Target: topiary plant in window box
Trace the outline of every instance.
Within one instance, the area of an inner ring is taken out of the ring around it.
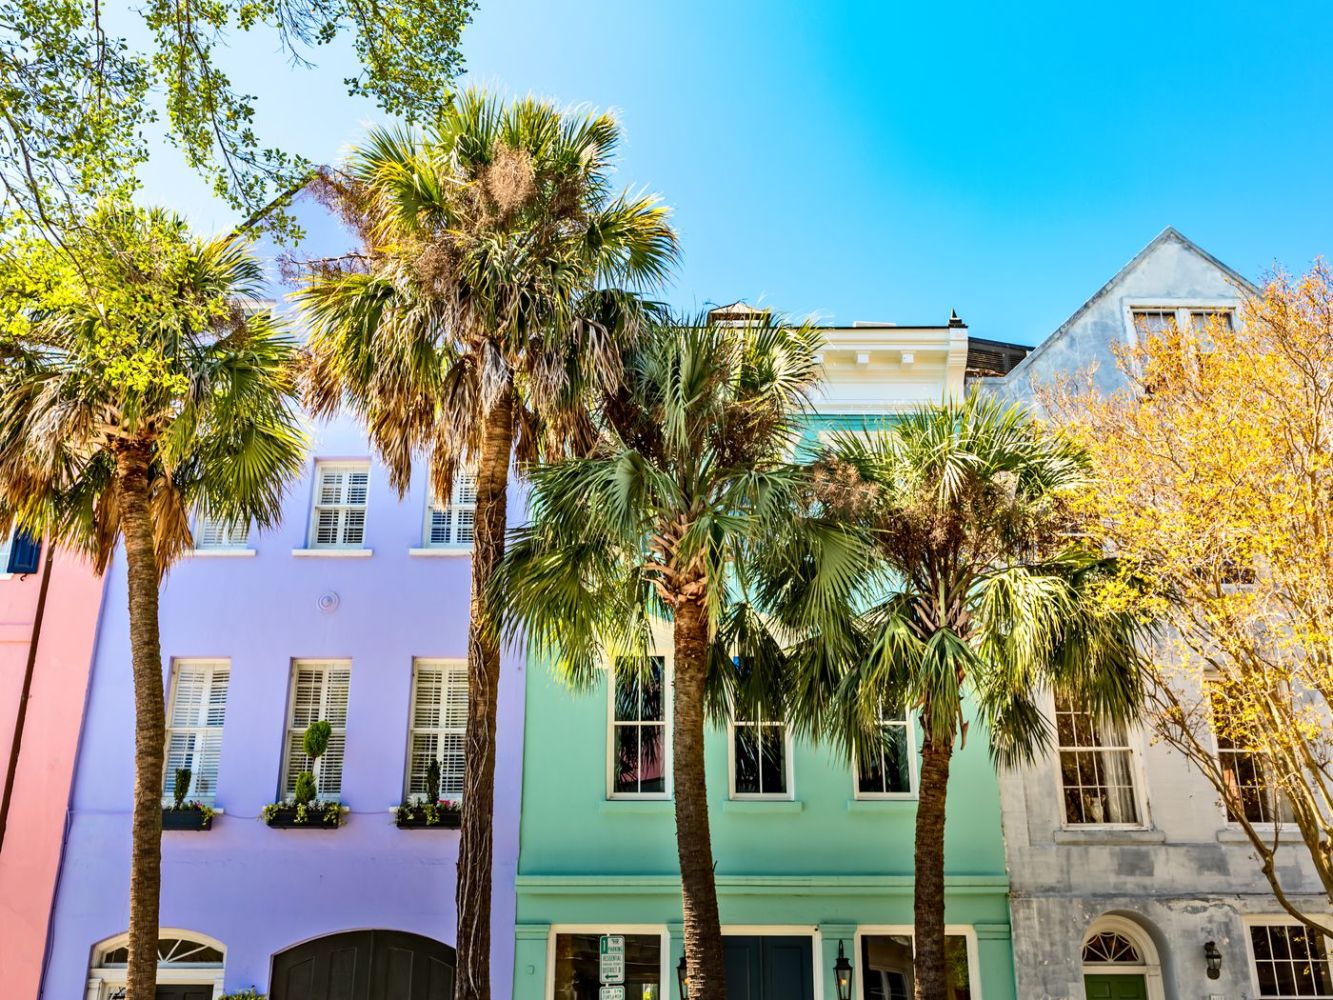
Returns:
[[[267,825],[276,828],[336,828],[341,825],[342,809],[339,803],[319,800],[316,780],[312,771],[306,770],[298,774],[295,780],[292,799],[266,806],[262,809],[262,817]],[[303,737],[303,748],[313,767],[327,749],[332,730],[330,722],[321,720],[310,724]]]
[[[441,782],[442,774],[440,764],[437,760],[432,759],[427,766],[425,777],[426,793],[420,800],[405,799],[394,811],[396,825],[400,828],[424,828],[457,829],[461,824],[461,802],[443,800],[441,796]]]
[[[196,800],[186,801],[193,776],[190,768],[178,768],[175,773],[175,781],[173,791],[174,801],[172,805],[164,807],[162,811],[162,829],[176,831],[203,831],[210,830],[215,813],[214,809]]]

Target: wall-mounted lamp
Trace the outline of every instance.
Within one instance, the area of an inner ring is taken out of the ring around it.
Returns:
[[[837,960],[834,965],[834,973],[839,1000],[851,1000],[851,989],[852,967],[844,952],[843,941],[839,939]]]
[[[1219,979],[1222,962],[1222,955],[1214,941],[1210,940],[1204,944],[1204,953],[1207,978],[1214,980]]]
[[[679,993],[680,1000],[689,1000],[689,984],[686,957],[682,955],[676,968]]]

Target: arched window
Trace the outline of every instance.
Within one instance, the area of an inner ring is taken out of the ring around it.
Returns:
[[[1138,979],[1144,984],[1136,995],[1146,995],[1151,1000],[1166,1000],[1159,957],[1152,938],[1139,920],[1116,914],[1106,914],[1093,921],[1083,937],[1081,948],[1082,969],[1089,995],[1093,995],[1091,988],[1094,981],[1104,988],[1111,980]]]
[[[1106,931],[1092,934],[1086,941],[1083,947],[1083,962],[1127,963],[1137,965],[1143,964],[1143,959],[1138,949],[1130,939],[1119,933],[1111,931]]]
[[[221,996],[225,961],[225,948],[221,942],[196,932],[164,928],[159,932],[157,981],[159,985],[159,995],[171,994],[173,988],[201,987],[210,991],[211,996]],[[93,949],[93,963],[89,971],[85,1000],[123,1000],[128,958],[128,935],[121,935],[100,943]],[[190,995],[198,992],[192,990],[181,994]]]

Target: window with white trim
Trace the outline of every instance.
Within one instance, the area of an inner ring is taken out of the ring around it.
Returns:
[[[910,1000],[914,994],[915,972],[914,936],[909,932],[900,933],[866,934],[861,937],[861,1000]],[[967,937],[957,934],[945,934],[946,969],[949,978],[948,995],[956,1000],[966,1000],[973,996],[970,983],[972,973]]]
[[[198,801],[209,806],[214,805],[229,682],[230,664],[227,660],[204,661],[182,660],[174,663],[167,721],[163,801],[174,802],[177,771],[186,767],[192,772],[186,801]]]
[[[738,710],[732,718],[731,789],[733,798],[790,797],[791,787],[789,772],[787,725],[785,721],[766,718],[763,714],[751,719]]]
[[[286,800],[293,798],[297,776],[306,770],[315,776],[318,797],[324,801],[337,801],[340,796],[346,737],[345,732],[351,669],[348,661],[294,661],[291,671],[291,688],[282,773],[281,795]],[[326,751],[313,763],[304,750],[304,736],[309,725],[318,721],[329,721],[332,730]]]
[[[317,462],[309,544],[313,548],[359,548],[363,546],[368,492],[369,462]]]
[[[196,521],[193,533],[194,546],[196,550],[233,549],[245,549],[248,544],[250,526],[248,521],[242,522],[229,522],[219,517],[201,515]]]
[[[555,933],[552,968],[553,980],[550,995],[559,1000],[595,1000],[605,994],[605,987],[600,987],[601,965],[600,948],[603,935],[599,933]],[[623,976],[621,994],[629,1000],[652,1000],[660,996],[664,978],[662,964],[663,940],[661,934],[641,933],[624,933]],[[607,933],[619,933],[611,929]]]
[[[667,791],[666,779],[669,755],[666,737],[666,690],[664,657],[653,656],[644,672],[639,672],[623,664],[614,671],[611,721],[610,760],[610,793],[613,797],[664,796]]]
[[[1250,924],[1249,930],[1252,959],[1259,1000],[1302,1000],[1306,998],[1333,998],[1333,971],[1324,939],[1299,923],[1266,922]]]
[[[417,660],[413,668],[413,687],[406,796],[411,800],[422,801],[428,798],[427,772],[433,760],[441,766],[440,799],[456,802],[462,798],[465,758],[465,735],[468,711],[468,682],[466,661],[444,660]]]
[[[13,533],[11,532],[0,536],[0,576],[7,573],[13,538]]]
[[[1060,770],[1064,801],[1064,820],[1067,825],[1138,825],[1140,821],[1135,785],[1133,753],[1123,726],[1098,718],[1078,707],[1067,696],[1058,695],[1054,703]]]
[[[914,789],[913,773],[915,752],[913,727],[904,712],[890,714],[881,711],[879,723],[881,743],[870,751],[867,758],[856,763],[856,794],[858,798],[896,798],[913,795]]]
[[[477,493],[477,481],[474,474],[462,473],[455,478],[450,505],[440,505],[433,494],[428,495],[427,513],[423,543],[425,547],[469,547],[473,544]]]
[[[1169,305],[1136,307],[1130,310],[1130,318],[1135,334],[1141,337],[1159,337],[1174,328],[1182,332],[1191,330],[1201,332],[1206,330],[1210,322],[1215,320],[1228,330],[1234,325],[1234,310],[1221,306],[1188,305],[1179,307]]]
[[[1283,794],[1274,781],[1271,764],[1262,752],[1255,749],[1255,739],[1247,732],[1244,709],[1229,698],[1222,682],[1206,681],[1219,764],[1229,793],[1223,797],[1229,823],[1239,823],[1242,817],[1252,823],[1293,822],[1290,800]]]

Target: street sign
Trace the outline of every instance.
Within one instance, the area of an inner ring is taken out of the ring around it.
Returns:
[[[623,984],[625,980],[625,944],[623,935],[601,935],[599,941],[599,981],[605,985]],[[619,998],[603,996],[599,1000],[623,1000],[623,988]]]
[[[624,985],[612,985],[610,986],[601,986],[599,990],[599,1000],[625,1000],[626,992]]]

